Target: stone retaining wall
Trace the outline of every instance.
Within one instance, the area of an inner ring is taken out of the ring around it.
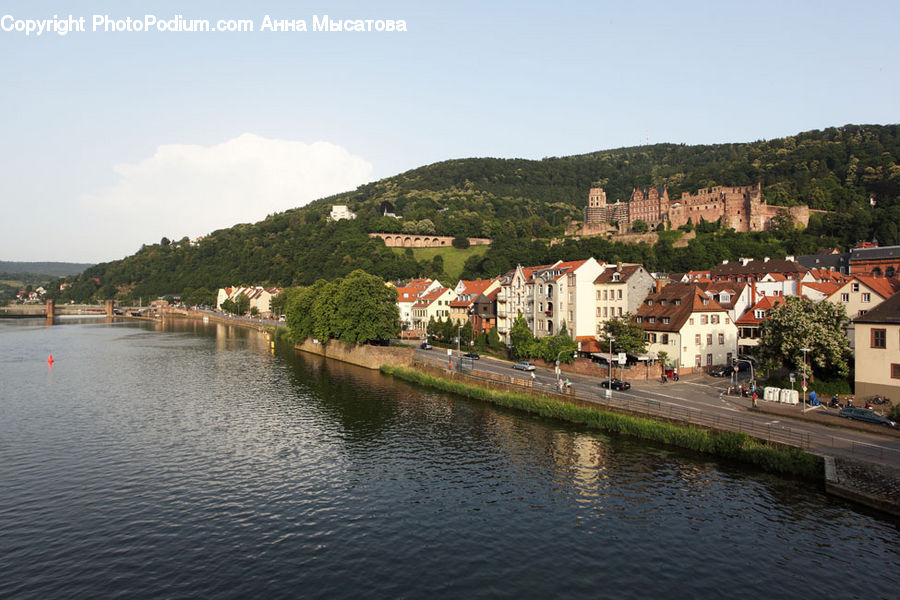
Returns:
[[[377,370],[383,365],[408,367],[412,365],[415,349],[409,348],[363,345],[353,345],[349,346],[337,340],[331,340],[324,344],[308,339],[302,343],[294,346],[299,350],[337,360],[370,369]]]

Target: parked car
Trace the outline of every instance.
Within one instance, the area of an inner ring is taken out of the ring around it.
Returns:
[[[465,353],[461,356],[475,360],[477,360],[481,357],[475,352],[467,352],[469,353]]]
[[[616,378],[612,378],[611,380],[605,380],[601,381],[600,386],[604,388],[611,388],[615,390],[628,390],[631,386],[629,382],[620,380]]]
[[[855,407],[848,407],[840,410],[839,415],[842,417],[870,423],[883,425],[897,429],[897,424],[890,419],[879,415],[871,410]]]
[[[426,341],[425,341],[420,344],[420,348],[424,350],[430,350],[432,349],[432,345]]]
[[[535,371],[535,366],[532,362],[528,361],[522,361],[515,363],[511,368],[521,370],[528,371]]]
[[[721,377],[730,377],[734,372],[733,367],[729,366],[722,366],[714,369],[709,372],[710,376]]]

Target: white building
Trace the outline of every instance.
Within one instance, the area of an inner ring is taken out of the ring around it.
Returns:
[[[356,217],[355,213],[351,212],[346,205],[333,205],[331,212],[328,218],[333,221],[337,221],[347,219],[355,219]]]

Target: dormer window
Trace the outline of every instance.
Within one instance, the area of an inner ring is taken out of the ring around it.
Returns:
[[[674,303],[676,306],[680,306],[682,302],[681,299],[676,299],[675,298]]]
[[[668,317],[662,317],[662,323],[665,324],[669,324],[670,322],[670,318]]]
[[[615,282],[619,282],[620,280],[620,274],[618,273],[614,273],[612,277],[612,281]]]
[[[654,305],[653,304],[653,300],[652,299],[648,299],[647,301],[647,305],[650,306]]]
[[[667,300],[665,299],[661,299],[660,302],[661,305],[663,306],[667,305]]]
[[[656,322],[656,318],[651,316],[651,317],[648,318],[648,323],[654,323]]]

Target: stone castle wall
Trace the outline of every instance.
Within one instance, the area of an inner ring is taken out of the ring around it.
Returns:
[[[381,238],[387,247],[407,247],[412,248],[435,247],[451,247],[454,238],[449,236],[441,236],[418,234],[371,233],[368,237]],[[490,245],[492,240],[485,238],[468,238],[470,245]]]

